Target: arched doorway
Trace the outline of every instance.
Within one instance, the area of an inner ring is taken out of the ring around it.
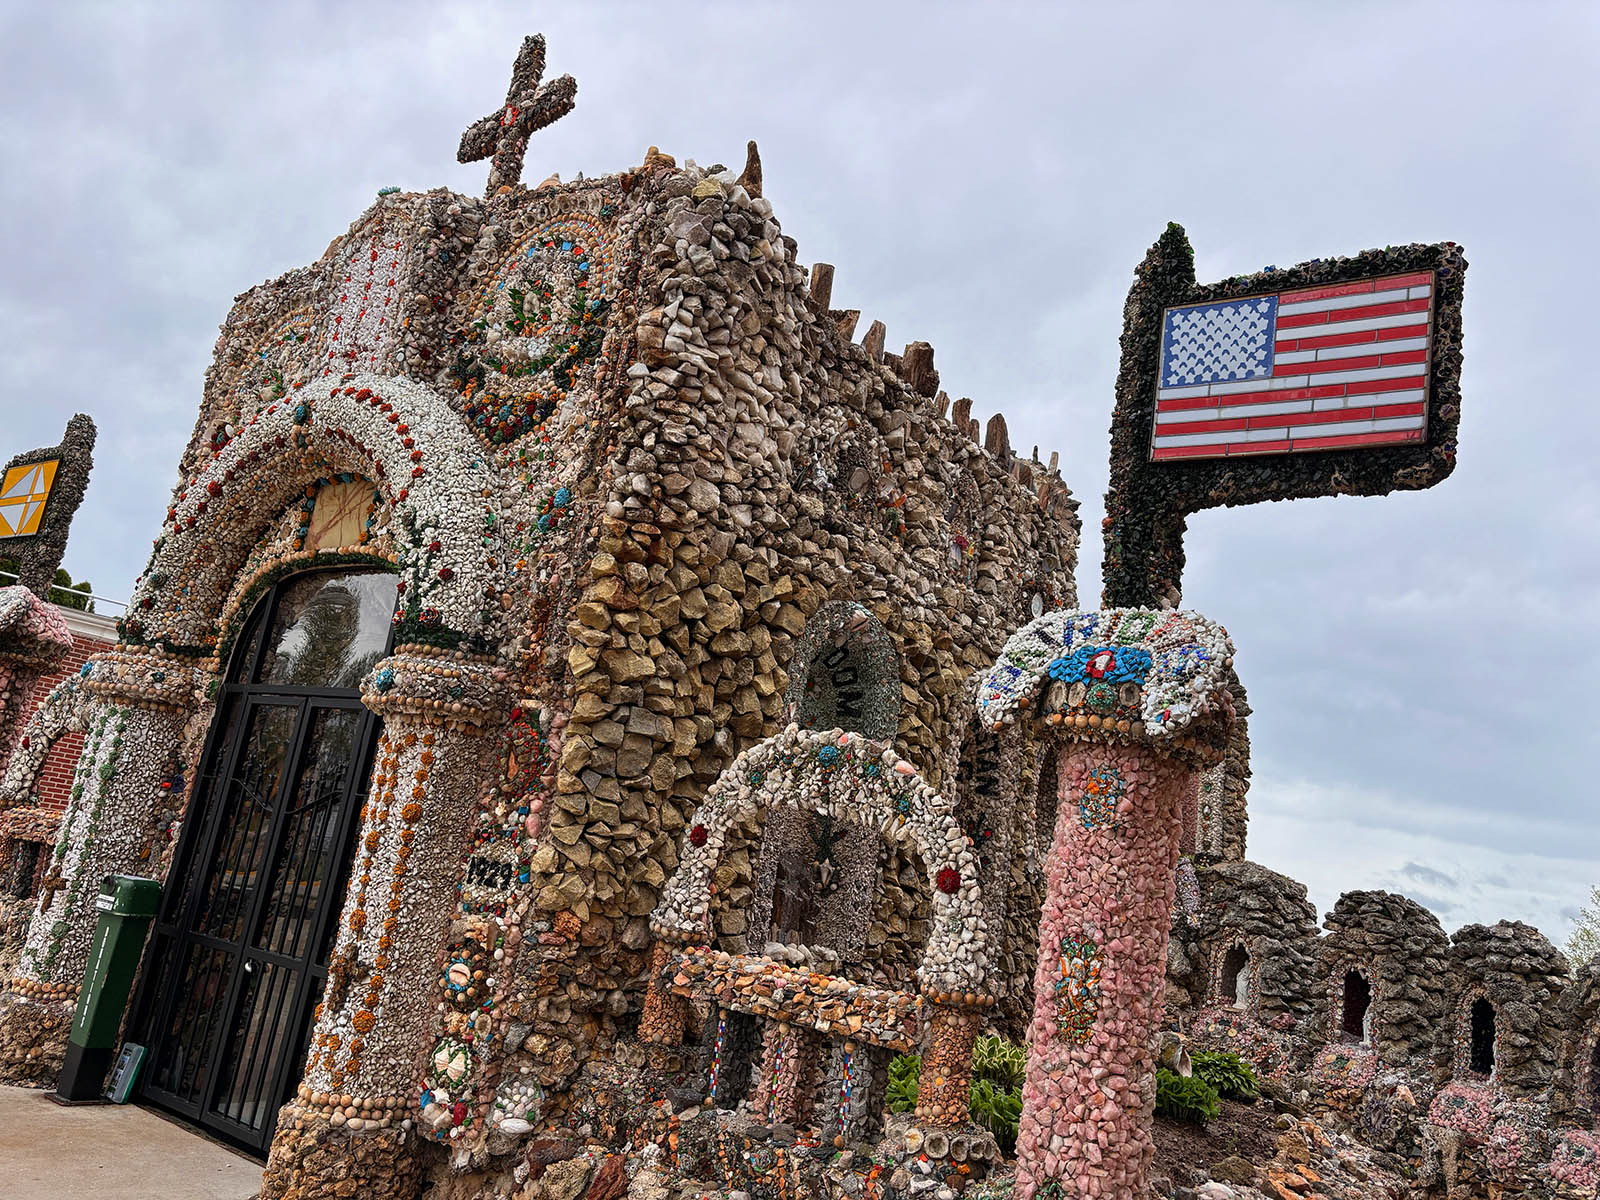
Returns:
[[[140,1084],[143,1098],[243,1148],[263,1153],[271,1139],[278,1110],[293,1092],[303,1070],[317,1002],[321,997],[380,719],[361,705],[358,682],[387,651],[396,594],[393,577],[384,571],[344,570],[301,574],[278,583],[258,602],[236,645],[147,957],[136,1024],[150,1048]]]

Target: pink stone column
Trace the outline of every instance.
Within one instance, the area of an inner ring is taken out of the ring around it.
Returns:
[[[1059,758],[1058,811],[1048,862],[1029,1056],[1018,1145],[1017,1200],[1043,1196],[1142,1200],[1153,1147],[1150,1130],[1155,1097],[1151,1037],[1161,1004],[1167,940],[1184,806],[1196,773],[1189,767],[1152,751],[1147,744],[1117,745],[1077,739],[1065,745]]]

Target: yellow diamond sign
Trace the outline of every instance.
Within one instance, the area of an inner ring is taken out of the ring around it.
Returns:
[[[59,459],[10,467],[0,484],[0,539],[31,535],[38,532],[42,515],[59,465]]]

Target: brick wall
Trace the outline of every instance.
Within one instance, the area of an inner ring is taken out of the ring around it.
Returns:
[[[37,789],[39,808],[51,812],[63,812],[69,800],[73,777],[83,742],[83,734],[74,732],[62,736],[48,753]],[[73,627],[74,646],[57,671],[39,680],[26,700],[26,712],[18,728],[25,726],[28,716],[58,683],[77,672],[94,655],[115,645],[115,635],[108,629],[104,634],[85,632],[77,613],[67,613]]]

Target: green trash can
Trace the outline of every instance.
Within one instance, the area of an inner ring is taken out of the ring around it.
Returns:
[[[157,910],[161,884],[154,880],[129,876],[107,876],[102,882],[95,906],[99,914],[55,1096],[61,1102],[80,1103],[100,1100],[119,1030],[142,953],[147,930]]]

